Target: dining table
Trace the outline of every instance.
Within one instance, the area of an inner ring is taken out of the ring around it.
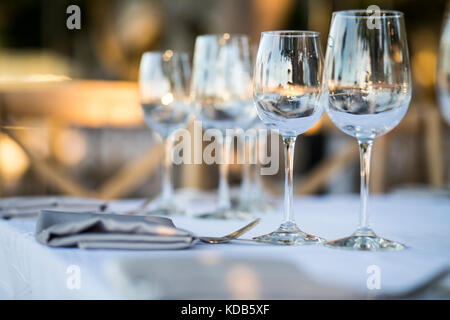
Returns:
[[[260,223],[236,240],[220,244],[210,244],[199,241],[189,248],[178,250],[136,250],[53,248],[38,243],[35,238],[37,215],[18,216],[0,220],[0,299],[357,299],[450,298],[450,292],[450,198],[445,195],[393,194],[372,195],[369,202],[370,223],[379,235],[405,244],[406,248],[400,251],[377,252],[330,248],[322,245],[272,245],[252,241],[252,237],[272,231],[282,220],[282,198],[268,195],[263,200],[272,202],[273,209],[252,213],[261,219]],[[357,227],[360,202],[357,194],[330,194],[309,196],[294,196],[294,209],[296,221],[303,231],[332,240],[350,235]],[[185,210],[185,214],[170,216],[176,227],[192,232],[197,236],[223,236],[244,226],[250,220],[232,219],[199,219],[195,213],[210,210],[217,203],[215,193],[188,189],[176,191],[175,199]],[[120,199],[108,202],[107,211],[119,214],[139,207],[144,199]]]

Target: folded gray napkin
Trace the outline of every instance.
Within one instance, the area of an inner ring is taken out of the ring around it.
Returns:
[[[33,196],[31,197],[12,197],[0,199],[0,218],[5,219],[9,219],[17,217],[30,217],[37,216],[41,210],[53,210],[77,212],[100,212],[106,210],[107,206],[107,203],[101,200],[88,198],[61,196]]]
[[[179,249],[191,247],[196,241],[196,237],[192,233],[176,228],[172,221],[168,218],[148,216],[137,216],[110,214],[82,213],[42,210],[39,215],[36,227],[36,240],[42,244],[54,247],[74,247],[94,249],[139,249],[143,250],[154,249]]]

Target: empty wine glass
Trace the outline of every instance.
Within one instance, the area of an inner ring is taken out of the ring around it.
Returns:
[[[404,245],[377,236],[369,226],[367,207],[369,192],[369,178],[371,153],[373,140],[394,128],[402,119],[407,112],[411,97],[411,78],[407,44],[403,13],[395,11],[381,11],[375,16],[363,10],[352,10],[333,13],[327,48],[323,78],[324,90],[323,90],[327,113],[336,126],[347,134],[356,138],[360,149],[361,172],[361,202],[359,228],[349,237],[328,242],[324,245],[331,247],[346,248],[362,250],[403,250]]]
[[[293,201],[293,160],[296,137],[311,128],[319,119],[324,111],[320,101],[321,91],[322,59],[323,60],[319,33],[310,31],[270,31],[262,33],[258,51],[254,77],[254,97],[259,117],[268,128],[278,130],[282,137],[285,148],[285,184],[284,207],[284,220],[280,227],[274,232],[254,238],[255,240],[268,243],[285,244],[313,244],[323,242],[322,238],[308,234],[300,230],[295,223],[292,209]]]
[[[242,178],[239,193],[239,199],[238,208],[243,211],[250,212],[257,214],[265,213],[274,210],[275,206],[270,200],[264,190],[261,175],[261,162],[267,148],[266,139],[260,136],[257,130],[264,129],[264,125],[258,117],[257,117],[250,128],[250,130],[254,130],[255,134],[249,136],[245,151],[249,154],[248,158],[249,162],[242,165]]]
[[[141,58],[139,79],[140,99],[144,114],[144,118],[148,126],[160,135],[164,144],[164,154],[162,184],[162,193],[156,204],[158,210],[158,214],[172,214],[181,212],[173,200],[173,186],[171,173],[172,165],[172,138],[171,134],[177,130],[186,126],[189,120],[191,111],[189,99],[189,90],[190,72],[189,59],[187,54],[174,52],[171,49],[164,52],[145,52]]]
[[[228,167],[232,135],[226,133],[227,129],[247,128],[256,116],[252,102],[251,79],[251,63],[249,39],[244,35],[225,34],[216,35],[202,35],[197,37],[195,44],[191,93],[195,108],[196,119],[201,121],[204,129],[219,129],[224,139],[216,139],[216,142],[222,142],[221,162],[219,168],[220,172],[218,192],[218,207],[216,212],[210,216],[220,218],[231,218],[239,216],[239,212],[231,210],[230,192],[228,182]]]
[[[437,69],[437,77],[436,81],[437,87],[437,92],[440,106],[442,114],[449,125],[450,125],[450,11],[450,5],[449,5],[445,14],[439,49]]]

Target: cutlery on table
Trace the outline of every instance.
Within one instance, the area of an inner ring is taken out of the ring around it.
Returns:
[[[245,226],[241,228],[236,231],[222,237],[199,237],[199,240],[203,242],[211,244],[215,244],[226,243],[237,238],[254,227],[255,225],[259,223],[260,219],[261,218],[258,218]]]

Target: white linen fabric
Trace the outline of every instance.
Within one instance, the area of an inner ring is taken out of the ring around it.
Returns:
[[[407,249],[396,252],[363,252],[331,249],[321,246],[282,246],[258,244],[241,241],[218,245],[198,244],[187,250],[132,251],[126,250],[85,250],[74,248],[50,248],[37,243],[34,237],[36,218],[18,218],[0,221],[0,299],[159,299],[171,298],[198,299],[257,298],[273,299],[296,298],[373,298],[404,294],[450,266],[450,199],[441,197],[426,197],[401,195],[371,196],[369,207],[373,229],[381,236],[407,244]],[[356,227],[358,219],[359,197],[354,194],[316,197],[296,197],[294,205],[297,221],[303,230],[330,240],[351,234]],[[187,216],[171,217],[176,226],[202,236],[222,236],[242,226],[245,222],[241,220],[202,220]],[[214,205],[214,195],[196,192],[184,192],[177,200],[192,212]],[[282,217],[281,210],[270,214],[261,214],[262,222],[242,238],[248,238],[272,231],[279,225]],[[111,205],[117,211],[136,208],[143,200],[122,200]]]

